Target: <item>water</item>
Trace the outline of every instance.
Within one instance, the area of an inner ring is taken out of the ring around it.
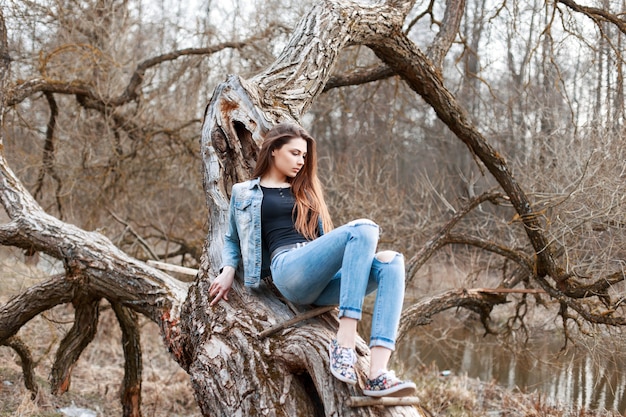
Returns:
[[[436,365],[439,370],[467,376],[487,382],[495,382],[510,389],[517,388],[524,392],[540,392],[543,399],[552,404],[560,403],[590,409],[602,409],[618,411],[623,415],[626,411],[626,351],[622,351],[622,339],[604,337],[586,338],[575,346],[570,343],[564,351],[564,337],[559,331],[545,332],[534,336],[525,344],[522,340],[506,347],[493,336],[484,337],[482,328],[471,329],[464,327],[450,329],[440,323],[436,326],[426,326],[403,338],[398,345],[398,357],[408,364]]]

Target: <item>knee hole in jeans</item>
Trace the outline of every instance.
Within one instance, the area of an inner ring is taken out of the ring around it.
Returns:
[[[375,254],[376,259],[384,263],[390,263],[398,253],[398,252],[393,251],[389,250],[385,250],[377,253]]]

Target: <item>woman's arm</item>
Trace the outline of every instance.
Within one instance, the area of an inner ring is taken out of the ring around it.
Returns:
[[[222,271],[226,266],[230,266],[236,269],[241,261],[241,253],[240,242],[236,220],[235,209],[235,203],[236,197],[239,191],[238,190],[237,183],[232,187],[228,217],[228,228],[224,238],[224,244],[222,252],[222,257],[220,271]]]
[[[229,208],[228,229],[225,235],[223,251],[222,252],[222,263],[220,273],[211,284],[209,291],[209,295],[214,298],[210,304],[212,306],[222,299],[228,302],[228,295],[235,277],[236,268],[241,260],[241,253],[239,237],[237,229],[234,207],[235,196],[237,192],[236,186],[233,186],[231,193]]]

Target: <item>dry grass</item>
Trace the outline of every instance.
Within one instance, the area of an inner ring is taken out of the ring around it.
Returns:
[[[620,416],[620,413],[603,410],[586,410],[566,405],[555,406],[546,402],[539,393],[527,394],[517,391],[508,390],[494,383],[486,383],[476,379],[465,376],[451,376],[443,377],[435,367],[425,367],[416,381],[418,385],[418,395],[422,401],[422,408],[426,415],[437,416],[464,417],[482,416],[503,417],[581,417]]]

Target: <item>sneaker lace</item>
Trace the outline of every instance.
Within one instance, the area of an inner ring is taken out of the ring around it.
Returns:
[[[389,382],[395,382],[400,380],[396,377],[394,370],[380,370],[377,378],[379,378],[383,377]]]
[[[353,349],[342,349],[341,355],[341,362],[345,364],[353,365],[356,363],[357,359],[356,355]]]

